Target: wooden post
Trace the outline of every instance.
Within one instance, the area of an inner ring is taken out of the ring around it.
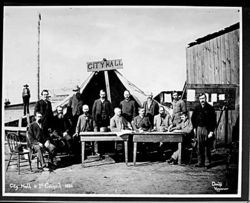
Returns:
[[[22,127],[22,118],[24,117],[20,117],[18,123],[18,127]]]
[[[40,100],[40,28],[41,14],[39,13],[38,28],[38,51],[37,60],[38,66],[37,79],[38,93],[37,91],[38,100]]]
[[[83,166],[85,158],[85,141],[83,141],[81,142],[82,154],[82,166]]]
[[[26,114],[27,122],[27,126],[31,125],[30,124],[30,115],[28,114]]]
[[[125,155],[125,162],[127,166],[128,164],[128,141],[124,141],[124,145]]]
[[[179,142],[178,145],[178,149],[179,153],[178,162],[179,166],[182,162],[182,142]]]
[[[110,85],[109,80],[108,71],[104,71],[105,80],[106,88],[107,95],[107,99],[112,103],[111,98]]]
[[[137,149],[137,142],[134,142],[134,148],[133,157],[133,161],[134,167],[136,165],[136,161]]]

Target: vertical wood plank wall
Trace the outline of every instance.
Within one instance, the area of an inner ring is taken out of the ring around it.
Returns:
[[[239,64],[239,28],[199,44],[194,45],[190,47],[186,48],[186,64],[187,70],[186,74],[187,78],[187,84],[235,84],[239,85],[239,77],[240,73]],[[232,142],[232,130],[237,118],[239,115],[239,88],[237,88],[236,93],[236,109],[228,112],[228,142]],[[217,143],[222,145],[225,141],[225,116],[223,113],[217,132]],[[217,112],[217,119],[219,118],[220,112]]]

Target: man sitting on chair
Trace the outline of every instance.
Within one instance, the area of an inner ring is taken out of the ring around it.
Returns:
[[[171,131],[175,131],[184,132],[185,134],[183,138],[183,145],[184,149],[191,146],[193,127],[191,120],[188,117],[187,113],[185,112],[181,112],[180,115],[181,123],[174,127],[170,127],[169,129],[170,133]],[[176,151],[175,151],[168,162],[168,163],[173,164],[177,164],[178,159],[180,151],[178,150]]]
[[[71,139],[72,131],[72,127],[69,120],[63,115],[63,108],[60,106],[58,106],[57,109],[57,115],[54,117],[53,128],[52,138],[56,147],[61,151],[66,150],[70,155],[72,152],[72,137]]]
[[[140,132],[146,131],[150,131],[152,128],[151,123],[148,117],[146,116],[145,115],[145,109],[143,108],[139,108],[139,115],[137,116],[133,119],[132,124],[133,130]]]
[[[170,115],[166,113],[165,108],[162,106],[160,106],[159,109],[159,114],[155,116],[154,117],[154,129],[153,129],[154,131],[163,132],[168,131],[169,126],[173,123],[171,121],[171,117]]]
[[[46,168],[48,167],[45,162],[44,159],[43,155],[44,151],[48,151],[51,164],[53,163],[53,160],[55,152],[55,146],[51,144],[48,140],[49,140],[45,133],[43,131],[42,125],[41,123],[42,115],[40,112],[36,112],[35,119],[36,120],[32,123],[30,125],[28,129],[28,144],[31,149],[38,153],[38,158],[41,163],[42,168]]]
[[[121,109],[117,107],[114,110],[115,115],[110,119],[110,128],[112,132],[119,132],[123,130],[131,130],[132,128],[131,124],[121,115]]]

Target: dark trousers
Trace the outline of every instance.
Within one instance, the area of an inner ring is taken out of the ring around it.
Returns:
[[[209,133],[206,128],[207,127],[199,127],[198,125],[197,132],[197,140],[198,142],[197,146],[198,164],[204,165],[205,164],[210,164],[211,162],[211,153],[212,141],[214,141],[210,138],[208,138],[208,133]]]
[[[74,129],[75,131],[76,127],[78,121],[79,115],[74,115],[72,118],[72,129]]]
[[[108,127],[109,125],[110,120],[108,119],[104,119],[102,120],[98,120],[96,121],[96,125],[94,129],[94,132],[100,132],[100,128],[103,127]],[[94,148],[94,152],[95,154],[99,154],[103,155],[105,152],[105,147],[103,146],[107,145],[105,143],[101,143],[101,144],[95,141],[96,142],[93,142],[94,147],[92,148]]]
[[[26,115],[26,111],[28,115],[29,113],[29,97],[23,97],[24,111],[24,115]]]

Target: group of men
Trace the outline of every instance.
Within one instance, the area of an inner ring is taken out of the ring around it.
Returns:
[[[67,107],[67,113],[63,115],[63,109],[60,105],[57,109],[57,115],[53,116],[51,104],[48,98],[48,90],[42,90],[42,99],[37,102],[35,108],[35,116],[36,120],[29,126],[28,134],[31,148],[37,152],[43,168],[46,168],[47,166],[43,158],[43,151],[45,150],[49,152],[51,164],[53,165],[53,158],[58,148],[65,148],[70,154],[75,150],[75,140],[79,140],[79,134],[86,131],[105,132],[110,130],[115,132],[125,130],[131,130],[139,132],[148,131],[157,131],[162,132],[179,130],[183,131],[188,135],[183,142],[191,143],[190,135],[193,131],[198,142],[197,148],[198,150],[198,162],[197,166],[201,167],[205,166],[205,158],[209,165],[211,161],[210,147],[209,143],[212,137],[216,124],[216,118],[214,110],[206,101],[206,94],[199,95],[200,104],[194,111],[191,119],[189,119],[184,100],[179,99],[177,91],[172,93],[173,101],[172,105],[173,109],[173,114],[171,115],[153,99],[152,92],[147,96],[147,100],[143,104],[142,108],[138,107],[136,102],[132,98],[128,90],[124,90],[124,100],[120,102],[120,105],[113,110],[111,103],[106,97],[106,91],[100,90],[100,98],[95,100],[93,104],[91,113],[88,105],[82,102],[79,86],[73,91],[77,92],[71,98]],[[172,156],[168,163],[176,163],[178,156],[178,149]],[[98,155],[100,151],[97,142],[94,143],[94,152]]]

